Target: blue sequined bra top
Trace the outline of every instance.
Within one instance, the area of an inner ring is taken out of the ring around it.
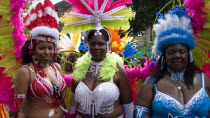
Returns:
[[[202,72],[200,75],[201,77],[202,87],[186,104],[182,105],[178,100],[171,96],[166,94],[159,91],[158,90],[157,86],[154,82],[154,78],[150,77],[151,80],[156,90],[156,92],[154,98],[152,102],[152,118],[168,118],[169,113],[173,118],[206,118],[210,117],[208,115],[210,112],[210,100],[209,96],[204,87],[205,87],[204,80],[204,75]]]

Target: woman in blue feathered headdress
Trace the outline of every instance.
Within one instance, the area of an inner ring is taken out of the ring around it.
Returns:
[[[157,24],[154,25],[154,29],[156,36],[154,45],[153,50],[154,55],[159,58],[158,64],[159,64],[158,69],[151,74],[144,83],[139,93],[136,104],[135,111],[135,118],[142,118],[146,117],[159,118],[175,117],[178,118],[182,117],[193,118],[197,117],[201,118],[208,117],[210,110],[210,101],[209,97],[210,91],[210,79],[207,75],[203,73],[195,66],[192,55],[191,51],[195,46],[195,41],[192,33],[191,22],[191,17],[187,16],[184,9],[176,6],[174,11],[170,11],[169,13],[165,15],[165,19],[161,18],[159,19]]]

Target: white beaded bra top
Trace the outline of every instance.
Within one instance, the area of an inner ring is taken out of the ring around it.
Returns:
[[[109,113],[113,112],[114,108],[114,102],[119,98],[120,94],[119,89],[113,82],[113,80],[99,84],[92,92],[81,80],[75,90],[75,100],[79,103],[78,107],[78,111],[82,113],[92,115],[93,118],[94,116],[95,115]]]

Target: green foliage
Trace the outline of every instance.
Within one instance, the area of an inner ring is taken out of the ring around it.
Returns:
[[[133,0],[132,10],[136,13],[134,18],[129,21],[131,26],[130,27],[129,32],[131,36],[136,36],[140,33],[141,33],[147,29],[152,27],[156,20],[156,13],[158,12],[165,13],[169,10],[173,9],[173,6],[176,4],[182,5],[180,4],[185,0]]]

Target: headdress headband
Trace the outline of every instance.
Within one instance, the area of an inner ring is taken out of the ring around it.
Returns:
[[[165,15],[165,19],[161,18],[158,19],[158,23],[153,26],[156,36],[153,49],[153,53],[156,55],[157,54],[162,54],[165,48],[171,44],[180,43],[186,46],[191,50],[195,47],[195,42],[194,38],[192,34],[191,22],[191,18],[190,17],[186,15],[185,9],[180,8],[179,6],[175,6],[175,10],[173,11],[169,11],[169,13]],[[160,14],[159,16],[161,16]]]
[[[29,10],[28,15],[26,15],[24,19],[24,23],[27,29],[31,30],[30,33],[31,39],[35,39],[39,41],[39,40],[44,41],[56,42],[59,38],[58,23],[58,19],[57,12],[56,12],[54,7],[51,1],[49,0],[38,0],[40,1],[36,1],[30,6]]]
[[[33,46],[35,43],[31,40],[37,40],[34,42],[43,41],[47,41],[57,43],[58,39],[59,39],[58,22],[58,16],[52,3],[50,0],[41,0],[39,1],[35,1],[30,7],[28,12],[28,16],[27,14],[24,19],[24,23],[27,29],[31,30],[30,33],[31,42],[29,46],[29,55],[32,55]]]

